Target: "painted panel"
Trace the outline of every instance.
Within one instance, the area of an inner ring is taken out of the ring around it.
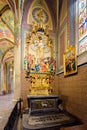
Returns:
[[[58,70],[59,72],[62,68],[63,70],[63,54],[67,45],[67,22],[62,29],[59,35],[58,42],[58,53],[59,51],[58,56]]]
[[[60,37],[60,57],[61,55],[60,62],[60,66],[64,65],[63,64],[63,56],[64,50],[65,46],[64,48],[65,38],[65,32],[63,32]]]

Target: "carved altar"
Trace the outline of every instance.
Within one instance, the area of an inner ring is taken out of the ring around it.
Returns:
[[[53,76],[51,74],[43,73],[32,73],[31,75],[30,73],[31,82],[31,86],[29,90],[29,95],[48,95],[53,94],[52,91],[53,93],[53,89],[51,83],[53,79]]]

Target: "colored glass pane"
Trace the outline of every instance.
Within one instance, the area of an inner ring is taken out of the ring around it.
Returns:
[[[79,16],[79,27],[83,24],[85,23],[86,19],[86,7]]]
[[[79,0],[79,14],[85,9],[86,5],[86,0]]]
[[[79,4],[79,19],[78,17],[79,21],[79,53],[80,53],[84,52],[87,48],[86,45],[87,47],[86,43],[87,39],[87,8],[86,3],[87,5],[86,0],[78,0]]]

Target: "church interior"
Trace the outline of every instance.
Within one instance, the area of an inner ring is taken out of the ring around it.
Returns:
[[[0,130],[87,130],[87,0],[0,0]]]

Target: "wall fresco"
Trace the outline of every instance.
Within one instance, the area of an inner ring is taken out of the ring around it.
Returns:
[[[44,19],[44,24],[48,24],[49,25],[49,29],[52,30],[53,30],[53,28],[52,19],[48,8],[45,2],[46,1],[42,1],[38,0],[39,1],[35,0],[31,5],[28,11],[27,22],[27,24],[32,24],[32,22],[38,22],[37,19],[39,10],[42,8],[44,13],[44,17],[43,21]]]
[[[65,50],[64,51],[65,45],[64,46],[65,42],[65,32],[62,32],[61,36],[60,37],[60,57],[61,55],[60,62],[60,66],[64,65],[63,64],[63,54]]]

